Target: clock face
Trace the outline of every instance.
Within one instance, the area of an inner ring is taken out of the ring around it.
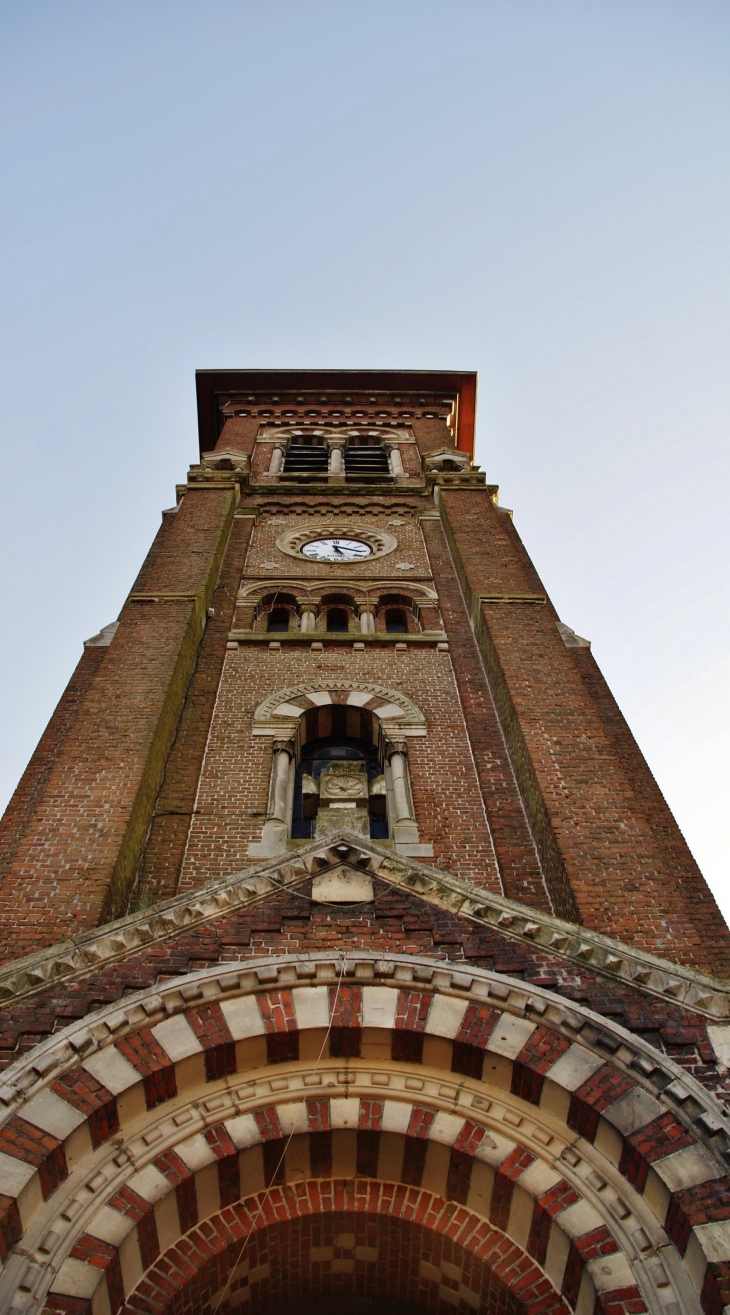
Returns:
[[[304,555],[319,561],[334,562],[351,562],[363,559],[371,555],[372,549],[370,545],[364,542],[350,539],[333,537],[314,540],[303,545],[300,551]]]

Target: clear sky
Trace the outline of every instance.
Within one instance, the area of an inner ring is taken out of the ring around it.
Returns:
[[[0,794],[8,798],[89,636],[115,618],[175,487],[196,455],[195,367],[357,367],[479,370],[478,455],[490,481],[496,482],[565,622],[587,637],[710,883],[730,917],[730,626],[728,615],[730,347],[730,6],[723,0],[231,0],[5,0],[0,7],[2,370]]]

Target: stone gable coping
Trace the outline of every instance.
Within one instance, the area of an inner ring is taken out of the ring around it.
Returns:
[[[0,1007],[55,984],[80,978],[87,972],[134,954],[142,947],[171,938],[181,930],[205,924],[227,912],[261,903],[281,890],[297,886],[330,867],[346,864],[474,923],[492,926],[510,938],[542,948],[551,954],[652,995],[679,1003],[714,1021],[730,1020],[730,984],[669,962],[608,937],[519,904],[412,859],[393,855],[392,851],[344,830],[335,833],[327,845],[315,841],[296,851],[226,877],[191,894],[181,895],[0,967]]]

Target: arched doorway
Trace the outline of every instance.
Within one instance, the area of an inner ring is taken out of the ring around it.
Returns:
[[[2,1130],[5,1267],[0,1278],[2,1309],[61,1310],[69,1314],[262,1312],[322,1298],[399,1302],[428,1311],[594,1315],[715,1311],[725,1280],[696,1242],[696,1218],[685,1194],[690,1181],[694,1198],[706,1182],[716,1198],[724,1167],[666,1082],[667,1075],[692,1096],[693,1080],[640,1039],[574,1003],[502,975],[399,954],[385,960],[364,952],[233,963],[170,981],[92,1014],[56,1034],[7,1074],[25,1093]]]

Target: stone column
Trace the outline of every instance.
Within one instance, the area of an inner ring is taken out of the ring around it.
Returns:
[[[405,473],[398,444],[387,444],[391,474],[394,476],[401,476]]]
[[[395,823],[410,820],[414,821],[408,785],[408,771],[405,745],[397,741],[387,755],[390,767],[395,813]]]
[[[291,766],[294,759],[294,746],[292,741],[275,740],[273,744],[268,813],[262,831],[261,841],[250,844],[248,851],[250,855],[261,856],[271,856],[286,852],[286,844],[289,834],[290,785]]]
[[[280,473],[283,467],[285,448],[279,445],[275,445],[272,449],[269,471],[269,475],[275,475]]]
[[[375,621],[373,611],[369,608],[361,608],[359,615],[360,629],[361,633],[365,634],[370,633],[374,633],[375,629]]]
[[[344,456],[345,439],[328,439],[329,454],[328,475],[341,478],[345,475]]]
[[[301,613],[301,631],[305,633],[314,632],[316,629],[316,613],[310,608],[305,608]]]
[[[392,741],[386,749],[386,756],[388,771],[386,779],[389,787],[389,806],[391,830],[396,852],[417,857],[433,856],[432,844],[420,842],[418,827],[411,800],[407,750],[405,741]]]

